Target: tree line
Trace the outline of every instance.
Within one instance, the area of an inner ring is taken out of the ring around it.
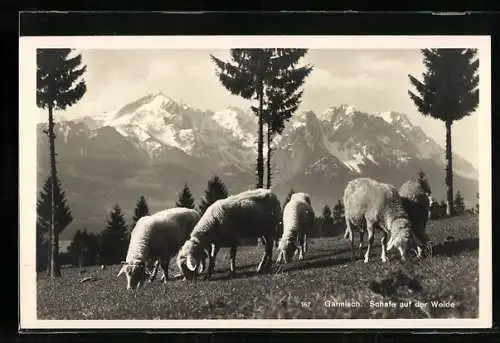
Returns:
[[[308,53],[308,49],[289,49],[283,48],[267,49],[230,49],[230,61],[223,61],[210,54],[210,59],[214,62],[217,76],[224,87],[231,93],[254,102],[250,107],[258,119],[257,161],[256,166],[257,181],[256,188],[264,187],[264,126],[267,126],[267,188],[271,188],[272,176],[271,163],[273,138],[282,133],[286,124],[300,105],[303,92],[302,86],[314,68],[310,64],[299,65],[299,61]],[[480,62],[476,59],[477,49],[421,49],[426,69],[422,81],[408,74],[410,83],[416,90],[407,92],[420,113],[425,116],[430,116],[444,122],[446,130],[446,168],[445,183],[447,188],[446,211],[448,216],[454,215],[456,207],[453,201],[453,176],[451,134],[452,124],[474,112],[479,102],[479,78],[476,73]],[[46,109],[48,113],[48,128],[45,132],[49,139],[50,180],[57,180],[57,176],[54,125],[54,111],[58,110],[63,111],[81,100],[87,90],[86,82],[83,76],[87,70],[79,53],[72,56],[73,48],[43,48],[36,51],[37,70],[36,103],[39,108]],[[51,277],[61,276],[58,261],[59,247],[59,235],[63,224],[56,218],[61,210],[58,206],[56,195],[58,182],[48,181],[50,205],[44,204],[49,210],[48,219],[43,223],[47,241],[48,272]],[[42,239],[39,236],[37,222],[37,241]],[[70,216],[68,213],[65,220],[70,220]],[[81,237],[86,237],[84,233],[80,231]]]
[[[112,208],[106,221],[103,230],[99,233],[88,232],[87,228],[78,229],[72,239],[67,252],[59,253],[56,262],[57,266],[68,264],[76,266],[97,265],[110,265],[120,263],[126,254],[131,234],[138,220],[142,217],[151,214],[145,197],[141,195],[136,204],[130,226],[126,221],[121,207],[117,204]],[[49,265],[49,232],[52,180],[49,176],[40,192],[37,207],[37,271],[46,270]],[[192,191],[186,182],[178,194],[175,206],[197,209],[202,215],[209,206],[217,200],[225,198],[230,194],[224,182],[215,174],[208,182],[206,190],[196,206]],[[331,210],[331,206],[325,205],[321,215],[316,217],[316,221],[312,231],[309,236],[314,237],[335,236],[344,232],[345,226],[343,204],[339,200]],[[55,203],[56,207],[55,220],[58,235],[72,222],[73,218],[61,182],[57,177],[55,187]],[[286,205],[295,190],[291,189],[284,201],[282,207]],[[256,244],[255,240],[245,240],[242,244],[249,245]]]

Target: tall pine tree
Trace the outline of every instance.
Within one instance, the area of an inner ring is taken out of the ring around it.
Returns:
[[[307,65],[297,68],[296,66],[300,59],[307,53],[307,49],[276,49],[275,54],[281,57],[273,61],[278,71],[275,78],[268,79],[265,85],[264,103],[262,113],[264,121],[267,126],[267,183],[266,188],[271,188],[272,176],[272,167],[271,163],[272,151],[272,141],[275,135],[282,134],[285,127],[285,123],[289,121],[292,116],[300,105],[303,92],[300,88],[312,70],[311,66]],[[252,110],[257,114],[259,109],[256,107],[252,106]]]
[[[53,220],[56,238],[72,222],[73,218],[72,214],[70,210],[62,184],[56,173],[56,182],[53,184],[51,175],[47,178],[41,191],[37,203],[37,244],[37,248],[41,253],[36,255],[39,257],[39,270],[44,270],[47,266],[47,262],[54,261],[55,266],[55,270],[60,270],[58,258],[58,249],[54,253],[49,244],[50,240],[52,213],[54,213]],[[50,276],[51,269],[47,268]],[[54,189],[54,197],[51,196]],[[43,252],[46,256],[41,256]],[[50,256],[54,256],[53,260]],[[59,244],[56,244],[57,249]]]
[[[105,228],[101,234],[100,250],[99,254],[102,259],[104,264],[117,264],[124,260],[126,253],[128,244],[127,239],[127,226],[121,209],[119,205],[115,205],[111,212]]]
[[[193,209],[195,208],[195,202],[191,191],[187,183],[187,181],[184,185],[183,189],[181,191],[178,195],[178,199],[176,203],[177,208],[178,207],[183,207]]]
[[[86,92],[86,86],[85,81],[81,78],[86,70],[86,66],[81,66],[81,55],[70,56],[72,49],[47,49],[37,49],[37,81],[36,102],[38,107],[44,109],[48,109],[48,130],[44,131],[48,135],[49,141],[49,153],[52,179],[56,179],[56,163],[54,123],[53,114],[53,110],[63,110],[73,105],[81,99]],[[52,197],[51,201],[50,236],[49,234],[50,256],[49,274],[52,278],[60,276],[60,267],[57,261],[59,250],[58,244],[59,236],[55,224],[55,199]],[[54,188],[50,194],[56,194]]]
[[[447,160],[445,181],[447,189],[447,214],[452,217],[454,211],[453,200],[453,175],[451,129],[453,123],[473,113],[477,108],[479,100],[479,92],[478,88],[479,80],[477,73],[479,65],[479,60],[475,59],[477,50],[473,49],[422,49],[426,70],[423,74],[423,82],[408,74],[411,83],[418,92],[408,91],[410,98],[415,104],[419,112],[426,116],[430,116],[444,122],[446,130],[446,160]]]
[[[226,187],[219,177],[216,175],[209,180],[207,184],[207,188],[205,191],[204,195],[200,200],[198,207],[200,214],[203,215],[207,208],[213,203],[217,200],[225,198],[229,195]]]
[[[256,112],[258,119],[257,174],[257,188],[264,188],[264,166],[263,147],[264,137],[263,133],[264,119],[264,111],[266,88],[270,83],[280,77],[285,78],[288,74],[283,71],[296,63],[290,63],[297,57],[289,52],[296,49],[294,49],[230,49],[231,62],[225,62],[211,55],[210,56],[216,67],[216,73],[222,85],[232,93],[246,99],[257,101]]]
[[[149,207],[148,206],[146,200],[144,196],[141,196],[137,202],[134,211],[134,215],[132,219],[132,223],[128,231],[127,235],[127,239],[129,238],[131,233],[135,227],[135,226],[137,222],[140,218],[145,216],[150,215]]]

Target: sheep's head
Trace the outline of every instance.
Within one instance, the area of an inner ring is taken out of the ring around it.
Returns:
[[[186,279],[192,279],[203,273],[205,269],[205,261],[208,256],[208,254],[198,242],[191,240],[187,240],[181,248],[177,256],[177,265],[179,269]]]
[[[117,275],[117,277],[124,273],[127,279],[127,290],[139,288],[144,282],[147,276],[144,262],[140,261],[141,262],[131,262],[133,263],[122,262],[122,266],[120,270]]]
[[[390,231],[390,238],[387,244],[387,251],[389,251],[393,248],[396,247],[399,251],[401,255],[401,259],[404,261],[406,258],[406,253],[413,245],[422,246],[422,242],[418,239],[414,233],[411,228],[411,222],[406,219],[398,219],[393,222]]]
[[[288,263],[292,260],[295,253],[297,249],[297,247],[294,241],[295,240],[287,239],[282,239],[279,241],[278,248],[278,252],[279,250],[277,262],[279,263],[283,261],[284,263]]]

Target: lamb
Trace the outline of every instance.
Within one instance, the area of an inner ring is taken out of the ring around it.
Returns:
[[[422,243],[426,245],[430,242],[425,230],[427,224],[430,216],[430,208],[433,202],[431,194],[431,190],[426,177],[422,175],[417,179],[411,178],[402,185],[399,191],[399,193],[403,201],[403,205],[407,212],[412,225],[412,230]],[[422,246],[417,246],[417,257],[421,257]]]
[[[127,289],[131,289],[138,288],[144,281],[147,275],[145,266],[155,262],[152,280],[156,274],[159,264],[162,268],[164,273],[164,282],[168,277],[168,268],[170,260],[178,251],[182,245],[188,238],[195,225],[200,218],[199,213],[195,210],[179,207],[164,210],[148,216],[141,217],[132,232],[125,262],[122,262],[122,266],[117,276],[118,278],[123,272],[127,278]]]
[[[279,254],[276,262],[279,263],[283,261],[286,263],[290,262],[298,248],[299,254],[298,259],[302,260],[307,249],[307,234],[312,228],[314,224],[315,214],[311,204],[311,200],[309,194],[301,192],[293,194],[283,210],[283,233],[278,246]],[[298,242],[298,247],[296,247],[296,242]]]
[[[281,205],[276,195],[271,190],[259,188],[261,189],[250,190],[218,200],[209,206],[193,230],[190,237],[181,248],[177,257],[177,265],[186,278],[196,277],[193,273],[198,269],[205,252],[211,248],[207,271],[205,279],[209,279],[214,269],[216,255],[221,247],[230,247],[230,268],[231,274],[235,274],[235,262],[237,247],[242,238],[248,238],[255,239],[261,236],[265,245],[264,253],[257,269],[259,273],[271,266],[273,244],[281,214]]]
[[[397,247],[400,253],[402,262],[406,260],[405,256],[409,245],[413,240],[417,245],[421,244],[418,238],[413,233],[408,215],[402,203],[402,200],[394,186],[371,179],[362,177],[353,180],[348,183],[345,190],[343,198],[345,208],[346,230],[345,237],[350,239],[353,260],[355,259],[354,246],[353,228],[357,229],[361,232],[365,230],[368,232],[368,244],[364,259],[365,263],[369,262],[369,256],[374,237],[374,229],[377,228],[381,230],[383,234],[381,241],[382,245],[381,261],[386,262],[386,251],[390,251],[393,247]],[[386,241],[390,233],[389,243]]]

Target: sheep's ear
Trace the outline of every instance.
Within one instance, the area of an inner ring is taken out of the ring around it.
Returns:
[[[187,257],[186,265],[188,269],[192,272],[196,270],[198,266],[199,265],[195,262],[193,260],[192,254],[188,254]]]
[[[116,277],[118,277],[123,273],[124,273],[126,269],[126,265],[124,264],[122,264],[122,266],[119,271]]]

